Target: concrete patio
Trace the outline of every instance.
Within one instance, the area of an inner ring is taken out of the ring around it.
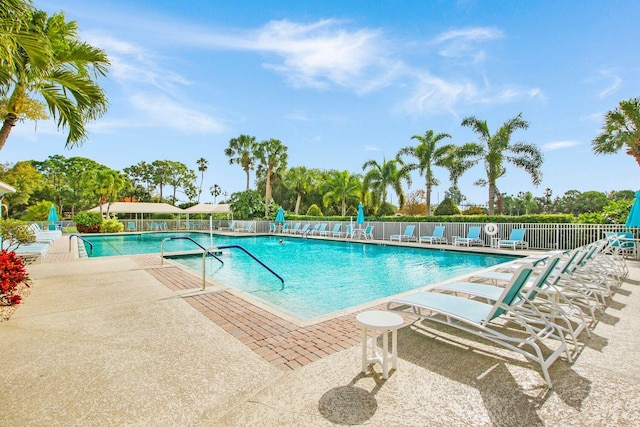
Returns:
[[[76,259],[61,246],[45,263],[28,266],[34,283],[30,294],[8,322],[0,323],[0,346],[3,356],[1,425],[137,425],[286,426],[347,424],[385,426],[459,425],[463,426],[560,425],[567,426],[640,425],[640,363],[637,332],[640,328],[640,262],[629,261],[630,274],[598,321],[590,339],[582,334],[583,347],[573,366],[560,359],[549,369],[555,388],[548,390],[538,368],[516,354],[458,334],[454,331],[408,323],[399,333],[399,366],[385,382],[379,374],[360,374],[360,347],[352,313],[307,326],[271,319],[260,324],[268,311],[221,286],[210,286],[212,292],[197,296],[199,278],[174,266],[163,266],[148,257]],[[233,311],[227,306],[242,301]]]

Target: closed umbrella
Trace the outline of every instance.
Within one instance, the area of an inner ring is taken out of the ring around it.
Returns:
[[[48,216],[48,222],[51,223],[55,223],[59,221],[59,218],[57,214],[55,205],[51,205]],[[55,230],[55,224],[49,224],[49,229],[51,229]]]
[[[361,204],[360,202],[358,206],[358,211],[357,215],[356,224],[364,224],[365,220],[365,219],[362,202]]]
[[[283,224],[285,222],[284,211],[282,207],[279,207],[276,216],[275,220],[278,229],[282,230]]]

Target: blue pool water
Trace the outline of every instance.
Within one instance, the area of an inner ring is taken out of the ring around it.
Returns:
[[[281,290],[281,281],[239,249],[224,249],[221,258],[225,265],[210,257],[206,258],[206,271],[208,276],[217,281],[248,293],[259,299],[301,319],[310,319],[397,294],[501,263],[512,261],[515,257],[438,250],[323,240],[282,237],[285,244],[279,244],[280,236],[262,236],[240,237],[213,236],[213,245],[241,245],[285,279],[285,287]],[[96,236],[85,237],[94,245],[92,256],[104,256],[160,252],[161,239],[174,236],[189,236],[208,248],[211,244],[209,235],[199,233],[147,233],[138,235]],[[164,252],[199,249],[191,242],[184,239],[164,242]],[[173,260],[199,273],[202,268],[202,255],[177,257]]]

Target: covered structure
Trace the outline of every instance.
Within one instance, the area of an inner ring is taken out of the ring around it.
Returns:
[[[216,214],[231,214],[230,204],[198,204],[184,210],[187,214],[187,227],[190,228],[189,219],[190,214],[209,214],[209,229],[211,233],[213,226],[213,221],[212,216]]]
[[[142,229],[144,214],[169,213],[170,214],[185,214],[184,210],[172,205],[165,203],[137,202],[114,202],[109,205],[105,204],[97,206],[88,210],[91,212],[102,212],[106,212],[108,207],[109,213],[136,214],[136,229]]]

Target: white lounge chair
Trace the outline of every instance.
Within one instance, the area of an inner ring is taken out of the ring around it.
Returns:
[[[547,369],[562,353],[568,351],[565,340],[557,339],[557,348],[545,357],[541,348],[541,340],[551,336],[561,338],[555,326],[541,315],[536,321],[535,327],[528,323],[529,313],[521,314],[522,299],[520,293],[534,270],[529,267],[522,267],[492,305],[478,301],[437,292],[419,292],[396,299],[387,304],[387,309],[419,317],[421,319],[446,325],[485,339],[511,350],[539,364],[547,384],[551,389],[552,383]],[[517,334],[511,334],[501,325],[493,321],[508,314],[508,319],[520,326]],[[549,345],[546,339],[544,346]]]
[[[369,225],[365,228],[364,235],[365,239],[373,239],[373,231],[374,227],[373,225]]]
[[[479,245],[483,246],[484,242],[480,239],[480,235],[481,227],[477,226],[470,227],[468,232],[467,237],[453,236],[453,242],[454,246],[463,245],[469,246],[474,245]]]
[[[498,247],[509,247],[513,249],[521,248],[526,249],[528,248],[528,242],[524,241],[525,229],[523,228],[516,229],[511,230],[509,238],[504,240],[498,240]]]
[[[332,237],[340,237],[342,233],[341,229],[342,225],[341,223],[336,223],[331,233]]]
[[[404,234],[395,234],[390,236],[390,241],[396,240],[400,242],[405,241],[416,240],[416,236],[415,238],[414,233],[415,226],[413,225],[408,225],[405,229]]]
[[[298,222],[291,228],[292,227],[283,228],[283,233],[294,234],[296,234],[299,229],[301,224]],[[285,224],[286,227],[289,224]]]
[[[439,225],[434,228],[433,234],[429,236],[419,236],[419,243],[427,243],[431,244],[436,243],[442,243],[446,244],[447,240],[444,236],[445,226]]]
[[[222,230],[234,231],[235,229],[235,220],[233,220],[226,225],[228,226],[221,226],[220,225],[219,230],[223,231]],[[152,226],[153,228],[153,223]]]

